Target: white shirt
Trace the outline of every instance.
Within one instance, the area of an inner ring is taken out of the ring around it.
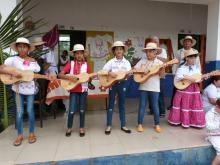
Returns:
[[[153,76],[152,76],[145,82],[141,84],[140,83],[139,90],[152,91],[156,92],[160,92],[160,78],[158,74],[157,74]],[[148,69],[155,65],[162,65],[163,63],[163,62],[156,58],[152,61],[150,61],[146,59],[141,59],[135,66],[135,68],[141,68]]]
[[[179,61],[179,64],[177,64],[173,65],[173,68],[172,68],[174,75],[176,72],[178,67],[180,66],[178,65],[184,62],[184,53],[185,49],[183,47],[181,50],[180,48],[177,52],[176,57]],[[199,56],[196,57],[196,62],[195,63],[200,69],[201,71],[201,67],[200,60]],[[197,54],[199,52],[197,50],[192,48],[195,52],[196,51]]]
[[[180,80],[184,78],[184,75],[186,75],[190,76],[197,73],[201,74],[200,68],[198,66],[194,65],[189,66],[185,64],[183,65],[181,65],[181,67],[177,69],[175,76],[176,81],[177,80]],[[191,67],[192,69],[189,68]]]
[[[130,62],[123,57],[123,59],[119,60],[115,57],[116,58],[114,58],[110,60],[104,65],[103,70],[111,71],[111,72],[126,71],[130,71],[131,69],[131,67]]]
[[[216,99],[220,98],[220,88],[217,88],[213,83],[211,84],[204,89],[202,97],[203,103],[203,108],[205,112],[207,112],[213,108],[214,107],[215,107],[214,105],[209,102],[209,98],[213,98]]]
[[[167,53],[165,49],[163,48],[161,48],[162,52],[158,55],[157,56],[162,58],[167,59]]]
[[[45,61],[50,64],[52,65],[48,68],[49,69],[45,71],[45,74],[54,73],[58,73],[56,60],[55,59],[55,55],[54,51],[49,48],[45,47],[44,45],[43,50],[47,50],[49,49],[49,52],[41,56],[41,58],[45,60]]]
[[[6,59],[4,63],[5,65],[9,65],[21,70],[27,70],[35,72],[39,72],[40,71],[40,67],[37,62],[30,62],[30,64],[29,65],[25,65],[23,64],[25,60],[21,58],[18,56],[13,56],[15,57],[10,57]],[[31,82],[24,82],[18,83],[18,85],[13,84],[12,89],[14,91],[24,95],[31,95],[35,94],[36,90],[36,87],[34,81],[29,81]]]
[[[206,121],[206,128],[208,131],[208,135],[213,136],[218,136],[216,135],[220,136],[220,114],[214,110],[216,109],[214,108],[211,109],[211,110],[207,112],[205,117]]]

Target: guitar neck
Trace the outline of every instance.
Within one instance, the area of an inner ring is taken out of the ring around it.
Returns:
[[[35,74],[34,73],[34,78],[37,79],[44,79],[49,80],[49,77],[47,75]]]

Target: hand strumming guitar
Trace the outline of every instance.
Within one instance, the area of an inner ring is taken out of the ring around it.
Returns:
[[[184,79],[187,80],[192,81],[190,82],[195,83],[196,81],[196,79],[190,76],[186,75],[184,75]]]
[[[75,82],[79,79],[75,76],[71,75],[72,76],[68,76],[68,80],[73,81],[71,82]]]
[[[14,72],[10,73],[10,75],[17,78],[21,78],[22,76],[22,74],[18,72]]]
[[[116,78],[117,76],[117,74],[112,72],[109,72],[109,74],[112,78]]]

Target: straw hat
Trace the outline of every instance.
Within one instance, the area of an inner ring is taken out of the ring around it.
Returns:
[[[29,50],[30,52],[34,50],[35,50],[35,46],[34,45],[30,43],[28,39],[23,37],[19,37],[21,38],[16,38],[18,39],[14,42],[10,44],[10,48],[17,52],[17,49],[16,44],[21,43],[23,43],[29,45],[30,49]]]
[[[37,37],[35,38],[34,38],[33,42],[34,46],[39,46],[45,44],[46,42],[42,40],[42,37]]]
[[[112,50],[114,47],[125,47],[124,43],[121,41],[115,41],[112,46]]]
[[[75,44],[73,47],[73,48],[72,52],[79,51],[85,51],[84,46],[81,44]]]
[[[184,41],[187,40],[191,40],[192,42],[192,46],[195,46],[196,42],[196,40],[191,36],[184,36],[186,37],[180,40],[180,44],[183,46]]]
[[[195,55],[198,56],[198,54],[199,54],[197,50],[193,49],[188,49],[190,50],[184,50],[184,58],[186,58],[186,57]]]
[[[148,50],[154,49],[157,50],[157,55],[161,53],[162,51],[163,50],[159,47],[157,47],[157,44],[152,42],[149,42],[143,50],[145,53],[147,49]]]

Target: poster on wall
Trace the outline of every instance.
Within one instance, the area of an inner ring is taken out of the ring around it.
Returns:
[[[86,50],[88,51],[89,57],[88,61],[90,65],[92,68],[93,72],[96,72],[102,69],[105,64],[112,56],[111,52],[111,48],[113,43],[114,38],[114,34],[113,32],[97,31],[87,31],[86,34]]]
[[[144,57],[145,57],[145,55],[143,51],[142,51],[144,47],[145,39],[145,37],[141,36],[135,36],[127,38],[124,42],[126,46],[125,58],[130,62],[133,67],[137,62],[140,59]]]

